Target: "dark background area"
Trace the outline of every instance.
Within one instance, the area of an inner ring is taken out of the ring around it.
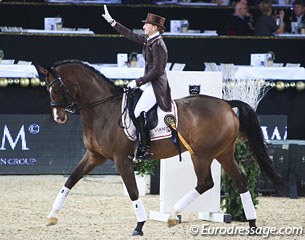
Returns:
[[[0,20],[1,26],[12,26],[35,29],[44,29],[44,17],[55,17],[59,16],[63,18],[63,26],[70,28],[89,28],[97,34],[107,34],[116,33],[113,29],[109,27],[107,22],[103,19],[102,14],[104,11],[103,4],[91,4],[51,3],[32,3],[0,2]],[[234,12],[233,6],[220,6],[176,5],[122,4],[108,4],[108,9],[112,17],[131,28],[140,29],[143,25],[141,21],[145,19],[147,12],[151,12],[166,17],[165,26],[168,32],[170,28],[170,20],[176,20],[187,19],[190,24],[190,29],[203,30],[216,30],[222,34],[230,15]],[[291,14],[291,9],[289,6],[281,7],[274,6],[273,9],[277,10],[282,9],[285,11],[285,21],[288,21]],[[250,6],[249,11],[255,19],[260,13],[259,8]]]
[[[52,65],[57,61],[68,59],[77,59],[93,63],[116,63],[116,57],[117,53],[141,52],[142,47],[125,39],[116,33],[105,21],[102,17],[103,5],[83,4],[15,3],[1,2],[0,7],[0,21],[2,26],[17,26],[25,28],[43,29],[43,18],[61,16],[64,21],[64,27],[78,27],[89,28],[99,34],[90,36],[82,35],[78,36],[62,34],[57,35],[49,34],[44,35],[20,33],[0,33],[0,47],[4,52],[6,59],[26,60],[43,66]],[[186,63],[186,71],[204,71],[204,62],[231,63],[238,65],[250,65],[250,53],[264,53],[272,50],[276,57],[275,62],[295,62],[305,66],[305,49],[304,38],[256,37],[230,37],[226,36],[214,37],[164,36],[169,52],[169,62],[178,63]],[[189,19],[191,29],[197,29],[220,30],[228,16],[233,12],[233,8],[229,6],[222,7],[161,5],[108,5],[109,11],[118,20],[132,28],[142,28],[141,20],[145,18],[147,12],[153,12],[167,17],[166,26],[169,30],[169,19]],[[282,90],[271,89],[258,107],[258,114],[288,115],[288,139],[305,139],[305,129],[304,125],[305,113],[303,105],[305,101],[305,91],[298,91],[294,88]],[[0,112],[16,114],[27,113],[33,114],[50,113],[48,98],[45,88],[41,87],[35,88],[31,87],[23,88],[13,85],[0,89]],[[256,7],[251,7],[250,12],[258,13]],[[290,9],[286,7],[285,11],[289,13]]]

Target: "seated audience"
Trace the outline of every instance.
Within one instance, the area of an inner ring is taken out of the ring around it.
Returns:
[[[261,15],[257,17],[255,27],[254,35],[259,36],[271,36],[274,34],[279,34],[284,32],[284,11],[280,10],[279,14],[280,22],[279,20],[279,25],[276,24],[276,16],[272,15],[272,7],[271,3],[265,0],[259,4],[259,8],[261,12]]]
[[[305,8],[303,0],[295,0],[293,3],[293,9],[292,14],[290,18],[290,22],[287,24],[286,29],[287,32],[293,32],[292,29],[291,23],[293,22],[297,23],[297,31],[298,33],[301,25],[301,24],[305,24]]]
[[[246,1],[248,6],[258,6],[261,1],[262,0],[231,0],[233,4],[231,5],[235,6],[233,5],[240,1],[241,2]]]
[[[242,36],[249,35],[253,35],[254,30],[252,18],[248,11],[247,1],[243,0],[237,2],[234,7],[234,12],[232,16],[230,17],[226,30],[226,34],[229,35],[237,35]]]
[[[212,3],[216,3],[218,6],[223,5],[224,5],[225,0],[193,0],[190,2],[199,2]]]

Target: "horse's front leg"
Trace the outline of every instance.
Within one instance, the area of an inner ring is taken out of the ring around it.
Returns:
[[[46,225],[49,226],[57,224],[58,220],[57,214],[63,207],[68,195],[70,191],[80,179],[91,171],[98,165],[104,164],[103,163],[107,160],[99,156],[95,156],[87,150],[85,154],[82,159],[67,180],[64,185],[60,190],[54,202],[53,201],[52,209],[47,218]]]
[[[138,189],[136,183],[132,161],[126,157],[126,160],[120,161],[115,161],[117,169],[118,169],[126,187],[130,198],[132,202],[132,204],[137,220],[137,225],[132,234],[134,236],[143,236],[143,232],[142,229],[147,219],[147,214],[145,210],[144,206],[142,202],[139,198],[139,194]]]

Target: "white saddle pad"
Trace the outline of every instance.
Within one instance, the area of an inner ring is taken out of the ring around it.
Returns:
[[[164,117],[169,114],[175,115],[176,119],[176,126],[178,126],[178,118],[177,109],[175,101],[172,101],[172,111],[170,112],[166,112],[162,111],[159,107],[157,109],[158,123],[156,127],[154,129],[150,130],[150,134],[151,140],[152,141],[168,138],[170,138],[172,134],[170,128],[166,125],[164,121]],[[124,131],[126,135],[130,140],[135,141],[136,139],[136,130],[134,125],[129,115],[128,109],[124,112],[127,102],[127,97],[125,93],[124,94],[121,107],[122,117],[122,126],[124,127]]]

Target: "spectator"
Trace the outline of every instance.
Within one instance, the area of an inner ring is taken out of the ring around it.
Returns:
[[[211,3],[215,3],[219,6],[220,5],[224,5],[224,2],[226,2],[226,0],[193,0],[190,2],[200,2]]]
[[[293,9],[292,14],[290,18],[290,24],[287,24],[286,30],[288,31],[286,32],[293,32],[292,29],[292,22],[297,23],[296,25],[298,30],[303,23],[305,26],[305,8],[303,0],[295,0],[293,3]]]
[[[233,0],[233,6],[238,2],[246,2],[248,6],[258,6],[261,1],[262,0]]]
[[[259,36],[271,36],[274,34],[279,34],[284,32],[284,20],[283,22],[284,16],[284,11],[280,9],[279,16],[280,20],[277,26],[276,19],[276,14],[274,17],[272,14],[272,7],[271,3],[265,0],[259,4],[259,8],[261,12],[261,14],[256,20],[254,35]]]
[[[254,29],[251,19],[253,19],[249,13],[248,10],[247,1],[243,0],[242,0],[238,2],[237,2],[234,7],[234,12],[232,16],[230,18],[227,26],[226,33],[228,35],[238,35],[240,36],[253,35]]]

